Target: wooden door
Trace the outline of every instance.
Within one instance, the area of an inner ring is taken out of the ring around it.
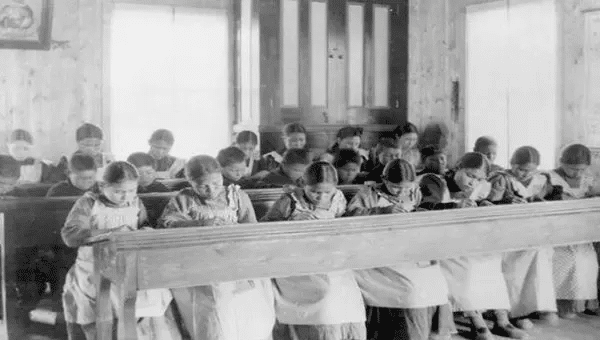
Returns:
[[[348,124],[365,126],[367,132],[385,130],[406,121],[407,100],[408,44],[408,0],[351,1],[341,0],[269,0],[260,2],[259,12],[260,22],[261,131],[263,151],[279,147],[279,130],[282,125],[291,122],[300,122],[308,126],[310,143],[317,147],[327,147],[338,128]]]

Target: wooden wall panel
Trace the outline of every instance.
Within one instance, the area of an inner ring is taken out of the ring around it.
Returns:
[[[102,125],[102,69],[102,0],[72,0],[68,1],[54,1],[52,36],[52,46],[50,51],[21,50],[0,50],[0,123],[0,152],[6,152],[6,142],[12,129],[21,128],[29,130],[33,135],[40,153],[47,159],[56,160],[63,154],[75,151],[75,130],[83,121]]]

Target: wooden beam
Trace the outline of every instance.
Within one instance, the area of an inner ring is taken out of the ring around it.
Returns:
[[[169,287],[173,288],[260,277],[280,277],[394,265],[402,261],[419,261],[516,250],[534,247],[582,243],[600,240],[600,199],[538,203],[532,204],[392,215],[346,218],[323,221],[284,222],[238,225],[225,228],[210,227],[118,233],[110,236],[110,240],[96,246],[112,249],[117,254],[135,252],[139,253],[137,269],[138,289]],[[105,258],[106,264],[100,268],[111,267],[112,260]]]

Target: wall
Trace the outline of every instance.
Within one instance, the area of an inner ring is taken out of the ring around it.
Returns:
[[[50,51],[20,50],[0,50],[0,146],[0,151],[6,152],[6,141],[12,129],[23,128],[32,132],[40,153],[46,158],[55,161],[63,154],[75,150],[75,130],[83,121],[103,125],[102,108],[102,0],[55,0],[54,5],[52,31],[52,46]]]

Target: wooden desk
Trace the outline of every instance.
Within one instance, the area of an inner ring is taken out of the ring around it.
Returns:
[[[121,296],[119,328],[119,339],[136,340],[135,302],[137,290],[156,288],[179,288],[252,278],[280,277],[320,273],[339,270],[367,268],[393,265],[401,261],[420,261],[523,249],[534,247],[582,243],[600,240],[600,199],[589,199],[431,212],[347,218],[324,221],[282,222],[238,225],[225,228],[210,227],[144,231],[112,234],[107,240],[94,245],[97,275],[101,276],[98,299],[98,315],[110,313],[109,291],[111,284],[116,284]],[[99,327],[99,339],[111,339],[105,327]]]

